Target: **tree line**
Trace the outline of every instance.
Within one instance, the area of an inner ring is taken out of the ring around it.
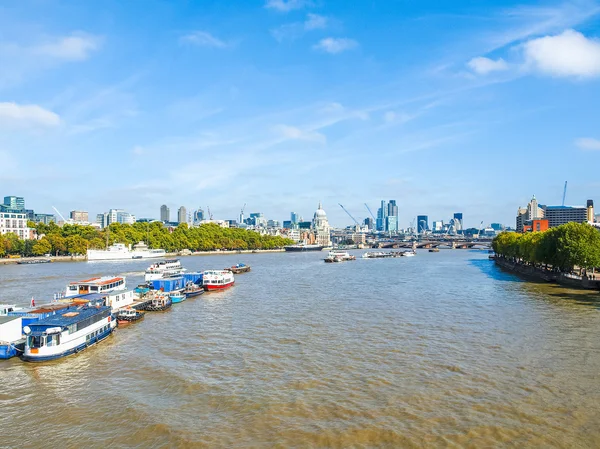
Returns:
[[[503,232],[493,240],[492,245],[496,255],[516,262],[562,272],[572,272],[575,267],[588,269],[600,266],[600,232],[594,227],[586,223],[579,223],[571,222],[545,231],[520,234],[512,232]]]
[[[30,222],[27,226],[36,228],[39,240],[22,240],[12,233],[0,235],[0,256],[12,255],[37,256],[48,254],[57,255],[71,255],[86,254],[87,249],[102,249],[115,243],[133,244],[143,241],[151,248],[161,248],[170,253],[187,249],[194,251],[205,251],[218,249],[237,250],[274,249],[295,243],[291,240],[278,236],[262,235],[253,231],[237,228],[224,228],[212,223],[190,228],[187,224],[181,224],[172,231],[160,222],[125,224],[113,223],[103,230],[99,230],[91,226],[74,225],[66,224],[61,227],[52,222],[48,224]]]

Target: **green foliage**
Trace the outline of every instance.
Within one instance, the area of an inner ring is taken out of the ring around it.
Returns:
[[[127,224],[112,223],[109,228],[100,231],[90,226],[73,225],[65,224],[62,228],[52,222],[48,225],[39,222],[35,225],[38,235],[43,237],[38,241],[23,241],[13,234],[0,235],[0,257],[6,254],[35,255],[50,253],[56,255],[85,254],[88,248],[97,249],[104,249],[106,244],[121,243],[128,245],[144,241],[152,248],[162,248],[169,252],[174,252],[186,249],[201,251],[220,249],[236,250],[271,249],[279,248],[294,243],[290,240],[279,237],[261,235],[253,231],[235,228],[222,228],[215,224],[207,224],[197,227],[189,228],[187,224],[180,224],[176,229],[169,229],[160,222]]]
[[[600,231],[586,223],[577,223],[571,222],[544,232],[521,234],[503,232],[495,238],[492,244],[494,250],[498,255],[533,265],[542,264],[550,265],[562,271],[571,272],[576,265],[581,268],[600,267]]]

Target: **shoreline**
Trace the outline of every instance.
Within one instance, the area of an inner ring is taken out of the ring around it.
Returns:
[[[573,274],[569,274],[549,271],[507,260],[503,258],[496,256],[493,261],[503,269],[521,276],[542,282],[552,283],[572,288],[591,290],[600,290],[600,275],[595,279],[591,279]]]
[[[221,251],[217,250],[192,252],[188,254],[183,254],[180,252],[166,253],[165,258],[183,257],[190,256],[226,255],[241,254],[251,254],[268,253],[285,252],[285,249],[269,249],[265,250],[243,250]],[[49,260],[53,262],[86,262],[88,257],[81,255],[77,256],[61,256],[39,257],[7,258],[0,258],[0,266],[5,265],[12,265],[17,264],[22,261]],[[148,259],[131,259],[132,260],[149,260],[162,259],[160,258],[152,258]],[[121,259],[127,261],[130,259]],[[95,261],[98,262],[105,262],[103,261]],[[110,260],[106,260],[107,263]]]

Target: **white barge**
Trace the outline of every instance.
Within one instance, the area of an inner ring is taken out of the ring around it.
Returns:
[[[125,260],[155,258],[162,258],[166,256],[166,253],[164,249],[150,249],[147,245],[140,241],[138,244],[134,245],[132,250],[131,245],[127,246],[122,243],[116,243],[110,246],[105,250],[87,250],[87,261],[94,261]]]

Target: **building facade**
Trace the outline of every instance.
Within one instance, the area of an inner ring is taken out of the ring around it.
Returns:
[[[454,213],[453,218],[455,231],[461,231],[465,228],[463,228],[464,224],[463,219],[463,213]]]
[[[421,233],[425,232],[429,230],[428,221],[428,216],[423,215],[419,215],[418,217],[417,215],[417,233]]]
[[[318,208],[314,215],[312,225],[315,235],[316,244],[321,245],[325,247],[331,247],[331,229],[325,212],[322,207],[320,202]]]
[[[25,204],[24,197],[10,196],[5,196],[4,198],[3,205],[7,207],[8,208],[15,210],[24,210],[25,208]]]
[[[0,232],[2,235],[10,233],[14,233],[21,239],[28,239],[30,236],[30,230],[27,226],[27,222],[28,218],[26,213],[22,213],[12,212],[8,213],[4,212],[0,214]]]
[[[581,206],[582,207],[572,206],[544,206],[545,217],[548,221],[548,225],[550,228],[559,226],[571,222],[583,223],[588,221],[588,211],[587,207]]]
[[[164,222],[169,222],[170,220],[170,211],[167,205],[162,205],[160,208],[160,220]]]
[[[183,206],[181,206],[178,210],[178,223],[187,223],[187,211],[185,207]]]
[[[71,211],[70,213],[70,217],[72,221],[79,222],[89,222],[89,216],[87,211]]]

